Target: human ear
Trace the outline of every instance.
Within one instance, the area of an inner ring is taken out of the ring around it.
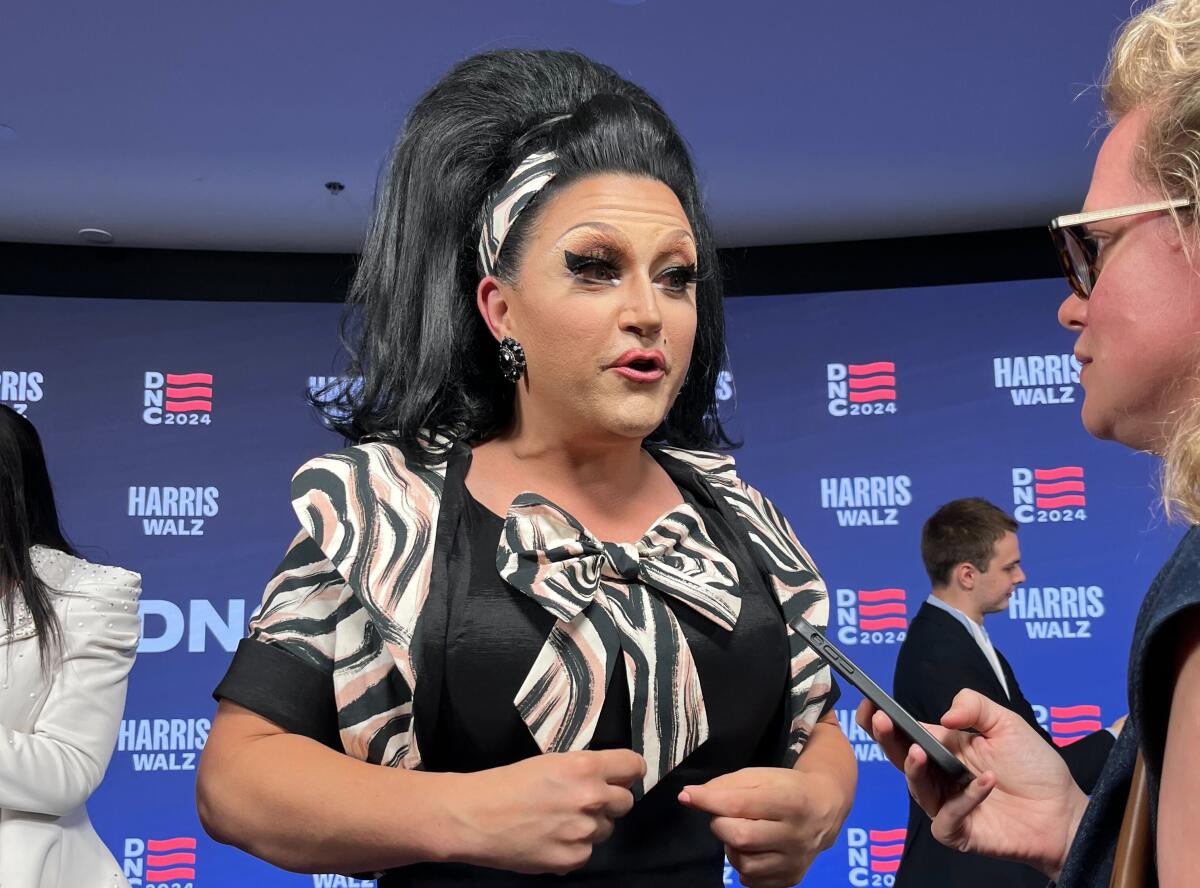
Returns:
[[[487,327],[497,341],[514,334],[511,328],[511,305],[508,298],[508,288],[499,279],[492,275],[487,275],[482,278],[477,287],[476,297],[477,307]]]

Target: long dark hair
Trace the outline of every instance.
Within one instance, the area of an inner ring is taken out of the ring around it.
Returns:
[[[61,530],[52,487],[39,435],[31,422],[6,405],[0,405],[0,610],[7,625],[12,627],[19,599],[23,600],[31,613],[38,636],[39,649],[43,662],[61,644],[62,633],[47,586],[35,572],[31,559],[31,546],[40,545],[72,555],[77,554]]]
[[[655,100],[609,68],[574,52],[501,50],[477,55],[459,64],[416,104],[394,149],[380,187],[371,229],[350,291],[341,339],[349,357],[348,378],[314,397],[329,425],[354,442],[372,437],[394,441],[411,459],[427,460],[420,430],[446,431],[467,441],[485,440],[505,428],[513,413],[514,387],[498,373],[497,345],[475,307],[475,290],[481,277],[477,249],[484,204],[529,153],[550,149],[558,153],[559,173],[518,218],[499,257],[497,276],[511,281],[520,257],[522,240],[550,194],[587,175],[612,171],[657,179],[674,190],[691,224],[698,246],[697,331],[689,373],[679,395],[653,440],[685,447],[721,447],[730,445],[717,416],[715,390],[725,353],[722,295],[717,256],[687,146]]]

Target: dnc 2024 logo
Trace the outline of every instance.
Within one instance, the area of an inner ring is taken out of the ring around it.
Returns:
[[[1061,466],[1045,468],[1012,468],[1012,481],[1014,508],[1013,516],[1019,523],[1055,523],[1087,520],[1086,486],[1083,466]]]
[[[188,426],[211,425],[214,399],[213,374],[204,372],[196,372],[183,374],[148,371],[144,373],[143,420],[146,424]]]
[[[123,874],[133,888],[140,886],[154,886],[158,888],[194,888],[197,863],[197,839],[188,835],[161,839],[144,838],[125,838],[123,846]]]
[[[906,835],[906,828],[874,829],[851,827],[846,830],[848,857],[848,883],[855,888],[889,888],[893,885],[903,852]]]
[[[897,410],[897,395],[896,364],[890,360],[861,364],[827,364],[826,373],[828,411],[834,417],[895,414]]]
[[[908,625],[906,591],[900,588],[886,588],[870,590],[839,588],[833,592],[836,607],[837,639],[841,644],[848,645],[892,644],[904,641]]]

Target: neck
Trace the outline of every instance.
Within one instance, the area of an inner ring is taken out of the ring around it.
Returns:
[[[653,462],[643,451],[641,438],[618,435],[574,434],[563,428],[521,421],[518,417],[510,429],[488,443],[505,447],[516,461],[527,467],[529,476],[545,479],[556,479],[557,483],[585,493],[594,503],[620,505],[636,498],[645,485],[647,476],[653,469]]]
[[[969,593],[955,587],[945,586],[947,587],[936,587],[931,590],[931,594],[935,597],[961,612],[978,625],[983,626],[983,613],[970,599]]]

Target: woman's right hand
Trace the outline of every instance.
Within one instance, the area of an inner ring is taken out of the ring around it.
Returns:
[[[927,729],[978,776],[967,788],[954,786],[918,746],[896,731],[890,719],[866,700],[858,707],[857,722],[875,738],[891,762],[905,774],[911,794],[932,821],[932,833],[939,842],[960,851],[1013,860],[1031,865],[1057,880],[1088,800],[1072,778],[1061,756],[1019,716],[973,690],[962,690],[942,719],[942,727],[926,725]]]
[[[630,788],[645,775],[646,765],[643,757],[627,749],[542,754],[511,765],[458,776],[455,798],[449,808],[463,848],[451,856],[462,862],[522,873],[566,873],[586,864],[595,845],[611,836],[615,820],[630,811],[634,801]]]

